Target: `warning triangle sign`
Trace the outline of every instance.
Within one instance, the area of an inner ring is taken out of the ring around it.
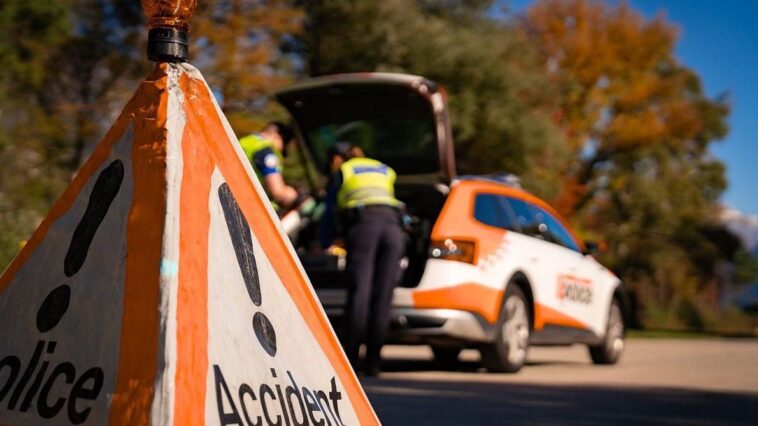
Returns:
[[[0,425],[66,424],[165,425],[207,424],[336,426],[379,423],[335,336],[295,254],[233,134],[200,73],[188,64],[162,64],[144,81],[112,128],[15,260],[0,277]]]

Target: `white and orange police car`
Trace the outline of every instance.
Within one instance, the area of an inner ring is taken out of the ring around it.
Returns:
[[[529,345],[566,345],[579,343],[588,345],[591,358],[597,364],[614,364],[624,349],[624,301],[620,280],[592,257],[587,247],[549,205],[521,188],[514,177],[456,176],[452,135],[445,93],[440,86],[422,77],[401,74],[365,73],[318,77],[281,90],[273,96],[288,110],[305,149],[304,153],[321,171],[326,169],[326,150],[334,143],[345,140],[361,147],[367,155],[391,166],[397,172],[396,197],[405,203],[408,241],[403,273],[393,299],[392,342],[408,344],[430,344],[438,361],[453,362],[464,347],[480,349],[483,364],[491,371],[516,372],[524,365]],[[318,223],[306,228],[294,241],[304,266],[328,315],[338,322],[346,301],[344,259],[313,249],[318,235]],[[323,181],[323,176],[312,176],[310,182]]]

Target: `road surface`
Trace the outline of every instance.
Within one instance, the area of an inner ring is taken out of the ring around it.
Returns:
[[[487,373],[480,367],[477,351],[465,351],[457,368],[441,371],[431,360],[431,351],[426,347],[387,346],[383,352],[386,371],[377,378],[362,378],[363,385],[382,422],[387,425],[421,425],[504,424],[537,425],[547,424],[582,425],[758,425],[758,340],[704,339],[700,340],[630,339],[623,358],[617,366],[592,366],[585,348],[579,345],[563,348],[531,348],[527,366],[516,375]]]

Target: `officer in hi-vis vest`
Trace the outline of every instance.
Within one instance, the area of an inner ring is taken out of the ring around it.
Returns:
[[[389,314],[393,293],[399,273],[400,261],[403,255],[405,241],[398,207],[400,203],[394,196],[395,172],[388,166],[378,161],[364,157],[360,149],[345,143],[338,143],[329,151],[330,165],[334,174],[328,197],[330,201],[338,206],[342,220],[347,252],[347,272],[350,284],[343,343],[348,357],[354,368],[358,368],[359,349],[362,342],[367,343],[363,371],[369,375],[379,374],[381,349],[389,323]]]
[[[287,145],[293,140],[294,133],[291,128],[280,122],[273,121],[266,124],[262,131],[247,136],[240,139],[240,143],[248,159],[251,163],[258,177],[274,207],[278,211],[279,207],[286,208],[291,207],[299,197],[296,189],[286,184],[282,175],[282,164]]]

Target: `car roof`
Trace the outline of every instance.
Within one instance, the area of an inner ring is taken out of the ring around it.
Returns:
[[[473,176],[469,175],[464,178],[455,180],[451,186],[461,186],[472,187],[473,190],[494,190],[505,193],[526,201],[533,202],[541,207],[546,206],[551,213],[555,211],[547,203],[523,188],[499,181],[483,176]]]

